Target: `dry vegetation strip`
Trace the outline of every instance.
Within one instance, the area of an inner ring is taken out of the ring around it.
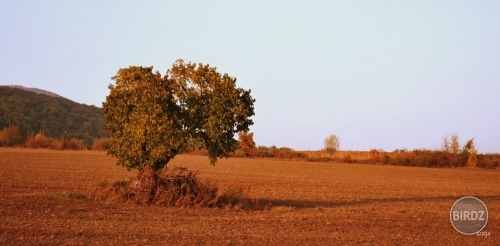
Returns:
[[[435,244],[491,244],[498,241],[500,234],[500,172],[491,170],[461,169],[436,169],[372,165],[319,163],[254,159],[232,159],[220,161],[215,167],[209,165],[206,157],[183,155],[176,157],[169,166],[185,166],[192,170],[199,170],[199,177],[217,182],[223,187],[237,186],[245,189],[250,197],[259,200],[261,205],[274,204],[268,211],[239,211],[219,209],[165,208],[116,204],[86,200],[74,195],[85,193],[104,180],[111,181],[125,179],[134,175],[115,165],[116,160],[101,152],[33,150],[21,149],[0,149],[0,245],[30,245],[34,242],[41,244],[154,244],[160,242],[184,245],[204,245],[208,243],[220,245],[249,244],[284,244],[288,245],[348,243]],[[467,195],[480,197],[489,209],[490,218],[485,230],[491,233],[490,237],[464,236],[454,230],[449,221],[449,209],[458,198]]]

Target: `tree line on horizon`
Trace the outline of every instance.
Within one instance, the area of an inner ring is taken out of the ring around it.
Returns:
[[[322,162],[364,164],[374,164],[408,166],[453,168],[454,167],[475,167],[491,169],[500,168],[500,154],[483,154],[478,152],[474,144],[474,139],[470,139],[462,147],[459,142],[459,138],[456,134],[444,138],[441,149],[434,150],[420,149],[408,150],[404,148],[390,152],[374,148],[369,151],[346,151],[339,150],[339,141],[337,136],[330,136],[325,141],[325,148],[317,151],[298,151],[288,147],[283,147],[256,145],[253,139],[254,132],[240,132],[234,153],[229,156],[239,158],[263,158],[293,160],[301,160],[311,162]],[[19,126],[12,125],[1,129],[0,134],[0,147],[39,148],[61,150],[67,149],[74,150],[83,150],[106,151],[110,149],[110,141],[107,137],[94,139],[91,144],[86,144],[83,140],[73,137],[67,133],[62,134],[59,138],[48,138],[42,131],[23,138]],[[199,143],[190,141],[182,147],[181,154],[208,155],[207,149],[199,148]],[[333,145],[328,140],[333,141]]]
[[[106,150],[109,144],[107,138],[95,138],[89,145],[83,140],[72,136],[69,133],[65,132],[58,138],[54,138],[48,137],[42,130],[35,134],[33,132],[24,137],[22,133],[23,132],[19,126],[15,125],[12,125],[5,127],[0,131],[0,147],[21,147],[37,149],[38,148],[46,149],[65,150]]]
[[[445,137],[441,149],[434,150],[424,149],[420,149],[408,150],[404,148],[389,152],[379,149],[374,148],[369,151],[339,151],[340,143],[339,137],[333,134],[327,137],[324,141],[324,149],[316,151],[296,151],[290,148],[286,147],[279,148],[275,146],[268,147],[260,145],[258,147],[253,140],[253,133],[247,133],[243,132],[239,134],[239,141],[240,147],[233,156],[240,157],[270,158],[303,160],[313,162],[355,163],[360,164],[375,164],[424,167],[446,167],[450,168],[459,167],[475,167],[493,169],[500,168],[500,154],[485,154],[479,153],[474,143],[474,139],[470,139],[462,146],[459,141],[459,138],[457,134]]]
[[[37,94],[23,89],[0,86],[0,147],[16,147],[85,150],[109,150],[110,145],[104,125],[106,121],[101,108],[76,103],[64,98],[60,98]],[[255,145],[252,132],[240,132],[236,144],[234,153],[229,154],[234,157],[245,157],[287,159],[311,161],[315,162],[370,163],[394,165],[435,167],[458,167],[473,166],[485,168],[500,168],[500,154],[479,154],[472,139],[466,142],[465,146],[460,146],[457,135],[453,135],[444,139],[442,148],[437,150],[417,149],[413,150],[401,149],[389,152],[378,149],[372,149],[368,151],[339,151],[340,143],[338,137],[332,134],[324,140],[325,148],[317,151],[297,151],[291,148],[283,147]],[[200,143],[190,139],[182,148],[181,153],[202,154],[209,154],[203,148],[199,149]]]

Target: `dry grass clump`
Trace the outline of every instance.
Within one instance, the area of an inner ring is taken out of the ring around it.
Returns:
[[[232,187],[230,188],[222,189],[213,183],[204,181],[197,178],[196,174],[184,167],[176,167],[171,170],[166,170],[156,173],[149,171],[144,171],[140,173],[136,179],[123,180],[110,183],[106,181],[102,182],[97,189],[93,191],[90,197],[97,200],[116,202],[133,203],[143,205],[155,205],[167,207],[212,207],[238,209],[247,209],[251,208],[251,204],[250,200],[245,198],[242,189]]]

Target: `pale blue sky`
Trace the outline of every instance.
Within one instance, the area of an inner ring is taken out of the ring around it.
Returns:
[[[256,102],[255,124],[252,128],[257,145],[287,146],[301,150],[322,148],[324,139],[332,132],[340,137],[341,149],[360,150],[379,148],[389,151],[399,148],[439,148],[445,135],[457,133],[463,142],[474,137],[480,152],[500,152],[500,1],[429,0],[425,1],[175,1],[71,1],[56,0],[36,1],[14,1],[0,0],[0,84],[17,84],[49,90],[78,102],[100,106],[108,93],[107,86],[119,68],[131,65],[153,66],[163,74],[177,59],[207,63],[238,79],[238,85],[251,90]]]

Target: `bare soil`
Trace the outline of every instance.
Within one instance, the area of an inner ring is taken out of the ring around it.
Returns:
[[[499,244],[500,230],[500,171],[478,169],[439,169],[374,165],[319,163],[257,159],[221,159],[216,166],[210,166],[207,157],[184,155],[176,157],[168,166],[184,166],[192,170],[199,170],[199,177],[216,182],[222,187],[240,187],[263,209],[250,211],[212,208],[169,208],[95,201],[72,195],[77,194],[87,194],[104,180],[111,181],[127,179],[137,174],[115,165],[116,160],[102,152],[78,151],[61,151],[2,148],[0,154],[0,245],[155,245],[159,244],[182,245],[310,245],[354,244],[445,245],[461,244],[472,245],[490,245]],[[464,196],[474,196],[479,198],[488,206],[489,220],[483,231],[490,236],[466,236],[459,233],[452,227],[449,217],[450,208],[456,200]]]

